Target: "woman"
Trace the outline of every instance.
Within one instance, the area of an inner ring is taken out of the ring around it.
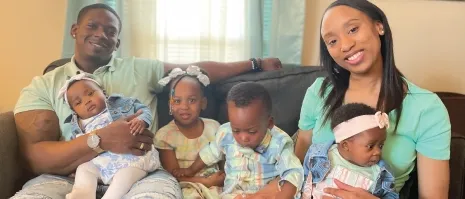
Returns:
[[[299,134],[296,145],[296,153],[302,162],[310,144],[324,142],[334,139],[328,120],[337,108],[344,104],[357,102],[364,103],[389,114],[391,126],[388,130],[388,135],[383,150],[383,159],[390,165],[395,178],[395,190],[399,192],[417,163],[419,198],[447,198],[449,178],[450,139],[451,135],[449,118],[446,108],[436,95],[407,81],[396,67],[394,60],[392,34],[386,17],[382,10],[366,0],[338,0],[331,4],[326,11],[321,22],[320,52],[321,64],[328,73],[328,77],[317,79],[307,91],[303,102],[299,124]],[[377,198],[363,190],[351,187],[340,182],[336,182],[339,188],[324,190],[328,193],[345,199],[354,198]]]

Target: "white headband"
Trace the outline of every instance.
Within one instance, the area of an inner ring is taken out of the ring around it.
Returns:
[[[58,96],[58,98],[64,98],[65,102],[71,107],[71,106],[68,101],[67,96],[67,91],[71,83],[82,80],[87,80],[91,81],[95,83],[99,86],[101,86],[99,82],[94,79],[89,75],[85,73],[81,73],[79,74],[74,76],[67,80],[63,86],[59,91]]]
[[[191,76],[195,76],[204,86],[206,86],[210,84],[210,81],[207,75],[203,74],[198,66],[190,65],[184,72],[183,70],[179,68],[175,68],[165,77],[159,80],[158,83],[163,86],[165,86],[173,79],[181,75],[185,75],[186,74]]]
[[[380,129],[385,128],[389,128],[389,119],[387,114],[379,111],[372,115],[364,115],[353,118],[342,123],[336,126],[333,130],[336,142],[336,143],[340,143],[340,142],[357,134],[364,131],[375,127],[379,127]]]

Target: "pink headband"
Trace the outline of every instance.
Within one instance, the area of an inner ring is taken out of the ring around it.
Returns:
[[[372,115],[364,115],[353,118],[342,123],[336,126],[333,130],[336,142],[336,143],[340,143],[340,142],[357,134],[364,131],[375,127],[379,127],[380,129],[385,128],[389,128],[389,119],[387,114],[379,111]]]

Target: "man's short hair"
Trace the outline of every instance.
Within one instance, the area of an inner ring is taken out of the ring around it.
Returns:
[[[236,107],[240,108],[249,106],[250,103],[255,100],[260,100],[267,114],[271,116],[272,108],[272,103],[270,95],[263,85],[253,82],[242,82],[232,87],[228,93],[227,102],[234,102]]]
[[[117,31],[121,32],[122,24],[121,20],[119,16],[115,10],[111,7],[106,4],[100,3],[95,3],[97,4],[93,4],[86,6],[79,11],[77,19],[77,23],[79,24],[84,16],[91,10],[96,9],[104,9],[110,12],[115,15],[118,20],[119,24],[119,30]]]

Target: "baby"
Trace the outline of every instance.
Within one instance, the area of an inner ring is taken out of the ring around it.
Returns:
[[[318,199],[324,196],[332,196],[323,192],[325,188],[329,187],[338,188],[333,180],[338,180],[351,186],[361,188],[366,190],[378,197],[386,199],[395,199],[400,197],[394,190],[394,176],[388,171],[388,165],[381,158],[382,148],[386,139],[386,130],[389,126],[389,119],[386,113],[378,112],[372,108],[364,104],[353,103],[342,106],[336,110],[334,114],[331,118],[331,125],[336,140],[325,143],[312,144],[307,153],[303,164],[306,176],[308,176],[304,184],[302,199]]]
[[[112,122],[120,118],[137,113],[140,115],[129,122],[131,131],[134,134],[142,132],[152,124],[152,118],[149,108],[137,100],[132,98],[128,98],[118,95],[113,95],[106,97],[105,93],[98,82],[88,74],[82,73],[70,78],[61,89],[59,94],[69,106],[74,113],[64,121],[72,123],[73,133],[72,139],[88,133],[91,139],[99,139],[97,135],[98,129],[106,126]],[[66,195],[66,199],[96,198],[97,181],[100,180],[105,184],[111,184],[102,199],[109,199],[122,198],[130,189],[134,183],[146,176],[148,172],[151,172],[161,167],[158,154],[154,147],[143,156],[137,156],[130,154],[117,154],[110,152],[104,152],[98,145],[94,146],[88,140],[88,145],[100,154],[90,161],[79,165],[76,171],[75,177],[75,181],[72,192]],[[140,148],[144,148],[143,142]]]

